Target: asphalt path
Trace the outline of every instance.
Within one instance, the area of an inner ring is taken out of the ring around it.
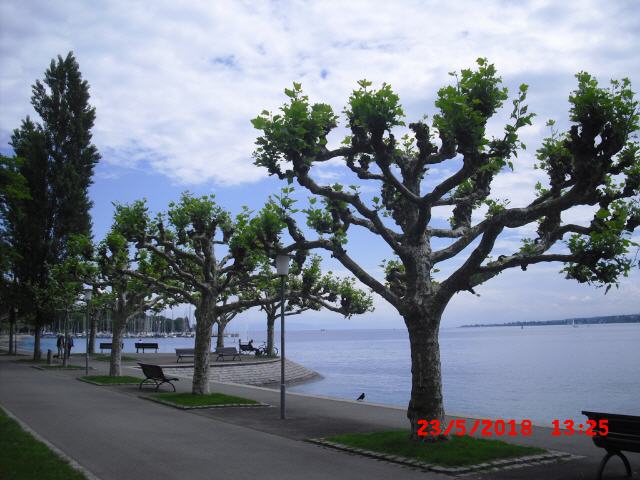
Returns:
[[[401,408],[291,393],[287,395],[287,420],[279,419],[279,394],[278,390],[235,384],[211,382],[212,391],[242,396],[273,405],[273,408],[179,410],[142,399],[136,386],[99,387],[75,380],[83,371],[42,371],[14,361],[15,357],[0,355],[0,405],[71,459],[100,479],[249,479],[432,479],[453,478],[304,443],[305,439],[351,432],[361,432],[407,427],[406,412]],[[585,436],[552,436],[550,428],[535,426],[532,436],[500,439],[580,455],[582,459],[503,471],[475,474],[468,477],[473,479],[576,480],[593,478],[604,452]],[[624,469],[619,459],[613,458],[607,467],[606,479],[623,478]],[[191,379],[185,375],[176,384],[178,391],[190,391]],[[142,376],[134,362],[123,366],[123,374]],[[627,454],[636,476],[640,467],[640,454]],[[108,366],[105,362],[93,361],[94,374],[104,374]],[[81,363],[82,358],[73,358],[73,363]]]
[[[22,364],[8,362],[5,358],[0,359],[0,405],[94,475],[103,480],[178,479],[242,479],[324,480],[332,478],[343,479],[427,479],[450,478],[343,453],[304,442],[160,405],[110,387],[98,387],[78,381],[68,372],[40,371]]]

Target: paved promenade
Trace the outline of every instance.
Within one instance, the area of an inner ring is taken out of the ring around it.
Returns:
[[[14,361],[14,357],[0,355],[0,405],[101,480],[184,479],[190,480],[220,478],[249,479],[434,479],[453,478],[336,451],[306,443],[303,439],[346,432],[369,431],[387,428],[406,428],[407,423],[403,409],[321,398],[298,394],[288,394],[287,421],[279,420],[279,408],[198,410],[182,411],[140,399],[137,386],[100,387],[76,381],[83,371],[42,371]],[[592,479],[603,453],[584,437],[552,437],[548,428],[536,428],[532,437],[518,438],[518,442],[583,455],[583,459],[466,477],[482,479],[542,479],[547,480]],[[278,406],[279,392],[263,388],[212,382],[212,390],[246,397]],[[620,478],[623,471],[615,458],[608,469],[611,478]],[[191,385],[187,375],[177,383],[179,391],[189,391]],[[628,455],[635,473],[640,465],[640,455]],[[108,366],[103,362],[93,362],[94,373],[102,373]],[[139,375],[139,370],[126,366],[123,374]]]
[[[228,383],[229,382],[251,385],[280,385],[281,364],[279,359],[272,359],[264,361],[253,361],[251,356],[239,362],[215,362],[211,364],[209,377],[211,381]],[[320,378],[319,374],[301,365],[287,359],[285,359],[285,380],[287,384],[302,382],[316,378]],[[192,364],[185,364],[165,363],[161,361],[156,363],[163,365],[165,370],[172,375],[190,377],[194,376]]]

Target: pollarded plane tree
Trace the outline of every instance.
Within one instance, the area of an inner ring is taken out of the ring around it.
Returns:
[[[116,221],[103,241],[99,244],[97,254],[98,276],[92,283],[93,287],[105,289],[101,296],[101,302],[103,306],[109,306],[112,312],[112,333],[109,376],[121,376],[122,344],[127,321],[135,315],[152,310],[161,310],[172,299],[167,299],[166,295],[158,294],[135,275],[152,269],[151,260],[143,256],[133,257],[129,243],[120,230]]]
[[[260,304],[262,299],[246,299],[234,297],[236,291],[253,287],[260,278],[260,273],[255,268],[266,259],[267,252],[276,251],[278,236],[284,225],[275,211],[266,207],[255,215],[245,209],[234,218],[214,201],[213,196],[194,197],[185,192],[178,203],[171,203],[166,214],[159,214],[152,220],[144,201],[137,201],[130,205],[119,205],[115,215],[118,228],[136,248],[138,256],[148,255],[152,268],[127,272],[157,292],[172,298],[176,301],[195,305],[196,328],[194,370],[192,394],[204,394],[209,392],[208,378],[212,328],[214,322],[227,318],[232,314]]]
[[[329,105],[309,102],[298,83],[284,92],[290,98],[275,116],[265,110],[251,122],[261,132],[255,153],[256,164],[267,168],[270,174],[297,183],[323,200],[307,209],[307,222],[319,235],[312,238],[300,228],[288,204],[284,204],[289,232],[296,242],[291,248],[324,249],[397,310],[403,318],[409,333],[412,365],[412,389],[407,415],[411,424],[412,438],[417,439],[417,419],[444,419],[438,332],[442,315],[455,293],[472,290],[506,269],[547,262],[560,262],[567,277],[582,283],[611,286],[629,272],[633,262],[626,255],[632,243],[628,237],[640,222],[638,199],[640,168],[637,143],[632,135],[638,128],[637,105],[628,80],[612,81],[610,88],[603,88],[587,73],[577,74],[578,86],[569,96],[571,128],[566,133],[554,132],[537,151],[537,165],[548,174],[548,185],[537,185],[535,199],[525,206],[510,209],[489,197],[492,182],[503,170],[515,168],[512,161],[522,147],[518,130],[530,124],[533,116],[524,104],[528,86],[522,85],[514,100],[510,121],[499,138],[488,138],[487,123],[509,97],[493,65],[479,58],[477,68],[462,70],[454,83],[439,90],[435,104],[438,110],[429,124],[424,120],[408,124],[411,133],[396,139],[396,134],[404,125],[399,97],[385,84],[377,90],[364,80],[350,97],[344,112],[350,134],[339,148],[328,149],[328,134],[338,126],[338,117]],[[347,231],[358,226],[383,239],[397,259],[387,261],[385,280],[368,273],[347,251]],[[338,158],[362,182],[381,191],[369,201],[358,190],[322,184],[312,177],[313,166]],[[538,221],[536,238],[524,239],[521,249],[495,259],[490,256],[497,239],[507,229],[516,229]],[[581,205],[593,206],[595,213],[588,224],[563,223],[562,213]],[[450,229],[433,224],[432,217],[437,207],[453,207]],[[462,263],[446,278],[433,279],[439,263],[456,258]],[[443,166],[455,171],[428,189],[424,188],[430,172]],[[485,219],[473,223],[473,212],[484,204],[489,207]],[[445,241],[445,248],[433,247]]]
[[[236,310],[228,311],[224,311],[218,315],[214,321],[214,323],[217,327],[216,338],[216,349],[224,348],[224,333],[227,325],[240,313],[248,309],[250,307],[243,307]],[[237,298],[237,292],[226,292],[225,295],[220,296],[219,302],[221,303],[222,310],[224,310],[227,304],[234,299]]]
[[[84,286],[94,280],[96,275],[96,266],[93,260],[94,247],[89,237],[81,234],[73,234],[68,237],[66,243],[66,257],[60,262],[50,267],[50,277],[46,283],[46,288],[36,288],[36,300],[41,305],[47,305],[50,310],[65,316],[64,323],[64,340],[66,344],[69,333],[69,312],[80,309],[85,310],[87,306],[83,296]],[[63,355],[63,366],[67,366],[68,360],[67,355]]]
[[[351,316],[373,311],[373,301],[371,295],[355,286],[355,279],[351,277],[341,278],[329,272],[323,274],[321,268],[321,256],[313,255],[307,260],[303,250],[294,257],[287,279],[287,291],[285,297],[285,316],[295,316],[310,310],[318,311],[324,309],[340,314],[347,318]],[[267,319],[267,342],[266,347],[268,355],[275,356],[274,325],[281,312],[280,285],[280,279],[267,274],[272,266],[267,263],[262,266],[264,272],[262,281],[254,288],[244,293],[247,298],[260,297],[263,302],[259,308],[265,312]]]

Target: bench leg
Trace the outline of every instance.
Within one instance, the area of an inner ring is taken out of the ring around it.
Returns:
[[[158,386],[158,382],[156,380],[149,378],[145,378],[145,379],[141,381],[139,385],[139,389],[141,389],[142,385],[146,383],[147,381],[152,382],[156,385],[156,387]]]
[[[629,461],[628,460],[625,455],[621,452],[618,452],[618,455],[622,460],[625,466],[626,472],[626,476],[631,478],[632,472]]]
[[[165,383],[167,383],[172,386],[174,392],[176,392],[176,389],[174,385],[169,381],[164,381],[159,383],[158,383],[156,387],[155,391],[158,391],[159,387],[160,386]]]
[[[628,460],[621,451],[607,451],[607,453],[601,462],[597,474],[596,479],[601,480],[602,476],[605,466],[610,459],[614,456],[619,456],[623,462],[625,467],[627,477],[630,477],[632,473],[629,461]]]

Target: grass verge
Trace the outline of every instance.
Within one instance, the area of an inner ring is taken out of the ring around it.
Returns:
[[[141,379],[136,377],[130,376],[84,376],[79,378],[79,380],[98,385],[115,385],[136,384],[140,383]]]
[[[190,393],[157,393],[150,396],[153,399],[181,407],[207,407],[214,406],[247,405],[260,405],[260,403],[250,399],[217,393],[212,393],[204,395],[194,395]]]
[[[91,354],[91,359],[98,361],[106,362],[110,362],[110,355],[104,354]],[[137,358],[129,356],[123,355],[121,357],[121,361],[137,361]]]
[[[59,457],[45,445],[23,430],[15,421],[11,419],[0,408],[0,477],[15,480],[29,480],[37,478],[43,480],[86,480],[85,476],[70,466],[66,461]]]
[[[402,430],[396,430],[362,434],[347,434],[326,438],[325,440],[342,444],[350,447],[363,449],[386,454],[405,457],[444,467],[457,467],[478,464],[490,461],[546,453],[543,449],[510,444],[499,440],[480,439],[467,436],[451,436],[448,441],[428,442],[414,442],[409,439],[409,432]]]

